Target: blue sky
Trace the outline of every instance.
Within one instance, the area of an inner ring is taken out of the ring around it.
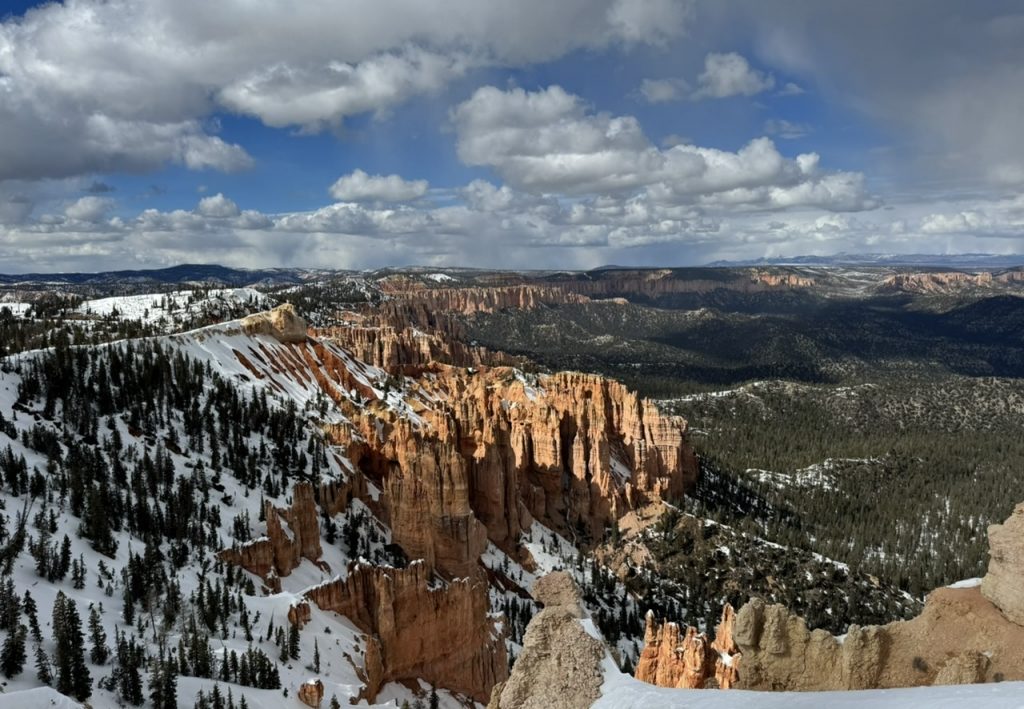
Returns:
[[[1024,17],[1013,2],[962,3],[909,1],[892,8],[863,8],[860,3],[651,0],[566,0],[562,3],[398,0],[379,2],[316,0],[306,3],[178,0],[79,0],[71,5],[6,2],[0,37],[0,271],[89,270],[202,262],[256,267],[285,265],[354,268],[415,264],[588,269],[602,264],[685,265],[719,259],[843,252],[1020,253],[1024,231],[1024,152],[1016,132],[1024,101]]]

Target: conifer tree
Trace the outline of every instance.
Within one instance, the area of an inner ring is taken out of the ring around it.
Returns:
[[[49,686],[52,682],[52,674],[49,657],[43,649],[40,643],[35,644],[35,654],[36,658],[35,663],[37,680],[43,684]]]
[[[110,653],[109,649],[106,644],[107,637],[102,625],[98,612],[94,606],[90,606],[89,628],[92,647],[90,651],[90,659],[95,664],[102,665],[106,663]]]
[[[91,695],[91,677],[84,659],[84,642],[81,620],[74,602],[67,598],[62,592],[58,592],[53,609],[53,632],[56,645],[55,659],[58,691],[83,701]]]
[[[13,678],[22,672],[26,658],[25,645],[27,634],[27,627],[20,623],[17,628],[10,632],[0,652],[0,668],[7,678]]]

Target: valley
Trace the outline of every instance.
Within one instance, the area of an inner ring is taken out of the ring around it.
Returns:
[[[1022,342],[1024,280],[1016,269],[954,276],[947,272],[759,266],[755,268],[530,272],[411,269],[372,272],[183,270],[177,273],[8,281],[0,293],[0,474],[2,478],[3,658],[6,679],[0,699],[35,696],[42,684],[96,706],[250,706],[430,703],[448,706],[495,701],[532,644],[530,620],[554,608],[535,591],[547,573],[561,571],[578,590],[576,614],[596,639],[602,675],[637,672],[663,621],[694,626],[671,641],[696,658],[730,612],[756,604],[787,609],[809,632],[842,635],[927,614],[929,591],[990,572],[988,526],[1005,520],[1024,497]],[[708,681],[751,687],[758,645],[747,643],[738,672],[699,671],[692,687]],[[933,660],[926,669],[886,684],[866,681],[857,687],[932,685],[945,661]],[[64,636],[77,631],[87,658],[65,649]]]

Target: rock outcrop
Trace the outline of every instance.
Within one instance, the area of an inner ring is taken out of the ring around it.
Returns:
[[[298,314],[294,306],[288,302],[269,311],[255,314],[248,316],[241,321],[243,330],[248,334],[253,335],[260,334],[269,335],[281,342],[295,344],[305,342],[307,335],[307,324]]]
[[[240,566],[262,578],[273,590],[277,591],[274,576],[287,576],[305,558],[316,562],[323,552],[320,544],[319,521],[312,486],[306,482],[300,482],[293,487],[293,503],[287,508],[276,508],[269,500],[263,505],[268,533],[264,537],[221,551],[219,556],[226,562]]]
[[[991,525],[988,529],[990,556],[988,571],[982,581],[981,593],[1000,609],[1005,616],[1014,623],[1024,626],[1024,502],[1016,506],[1011,515],[1003,524]]]
[[[1019,504],[1005,523],[989,527],[991,563],[981,586],[959,586],[937,589],[928,596],[924,609],[916,618],[880,626],[851,626],[843,637],[836,637],[824,630],[809,630],[804,620],[781,605],[767,605],[758,598],[750,601],[736,614],[726,605],[712,644],[694,628],[682,629],[674,623],[659,624],[648,614],[644,648],[636,669],[636,678],[661,686],[691,688],[713,686],[776,691],[815,691],[905,687],[1024,679],[1024,504]]]
[[[546,305],[556,305],[588,302],[590,298],[562,287],[530,284],[488,287],[442,288],[408,287],[408,283],[382,282],[382,289],[405,299],[419,302],[431,310],[466,315],[491,312],[507,309],[530,310]]]
[[[307,592],[306,597],[323,610],[333,611],[345,616],[367,635],[364,662],[364,697],[372,704],[382,685],[392,681],[413,681],[420,677],[436,686],[448,688],[482,702],[487,700],[493,687],[507,677],[507,662],[504,641],[488,611],[488,596],[486,584],[465,579],[432,588],[433,574],[425,563],[415,562],[405,569],[357,565],[350,569],[347,577],[314,587]]]
[[[914,619],[881,626],[851,627],[843,638],[837,638],[822,630],[808,631],[805,622],[781,606],[767,606],[756,600],[745,605],[737,616],[734,637],[742,655],[738,687],[749,689],[806,691],[906,687],[969,681],[1024,680],[1024,627],[1011,622],[976,588],[939,588],[929,596],[923,612]]]
[[[324,695],[324,685],[320,679],[312,679],[303,683],[298,690],[298,699],[309,707],[319,708],[322,702]]]
[[[585,709],[598,699],[603,680],[601,664],[606,652],[602,643],[587,633],[580,624],[579,595],[572,580],[565,572],[557,572],[540,579],[534,589],[535,598],[545,606],[530,622],[525,633],[523,648],[507,681],[495,687],[487,709]]]

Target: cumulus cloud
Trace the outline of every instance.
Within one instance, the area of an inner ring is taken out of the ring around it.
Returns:
[[[680,100],[685,96],[689,88],[688,84],[682,78],[665,78],[663,79],[643,79],[640,88],[640,95],[649,103],[656,104]]]
[[[897,204],[885,210],[823,214],[814,202],[832,202],[846,177],[819,173],[820,180],[766,188],[740,182],[730,174],[741,166],[770,173],[775,159],[766,145],[753,145],[745,156],[722,157],[717,176],[729,188],[684,203],[655,189],[567,198],[527,192],[477,179],[437,203],[428,198],[396,206],[378,202],[339,202],[308,211],[272,214],[248,210],[229,216],[215,216],[235,210],[145,210],[136,215],[85,221],[62,214],[0,226],[0,260],[8,271],[80,270],[189,262],[198,258],[249,267],[331,263],[353,268],[408,264],[458,264],[485,267],[534,267],[539,262],[555,260],[564,268],[597,266],[603,263],[700,263],[716,259],[880,250],[909,253],[945,251],[1011,251],[1024,232],[1024,200],[951,201],[944,212],[923,204]],[[808,155],[791,165],[803,174],[819,174],[816,156]],[[761,204],[757,209],[746,209],[752,199]],[[764,215],[765,207],[781,210]]]
[[[236,203],[219,192],[218,194],[206,197],[200,200],[197,208],[197,212],[204,217],[219,218],[226,218],[238,216],[240,211]]]
[[[643,42],[657,44],[662,43],[680,34],[691,14],[692,7],[689,3],[676,0],[616,0],[607,11],[609,23],[624,40],[634,42]]]
[[[705,59],[705,68],[698,78],[698,87],[692,95],[694,99],[709,98],[725,98],[733,96],[751,96],[773,88],[775,84],[774,78],[770,75],[752,68],[746,58],[734,52],[728,53],[708,53]]]
[[[65,208],[65,216],[70,219],[88,222],[98,222],[104,219],[114,207],[114,201],[110,199],[93,196],[87,196],[79,199],[69,205]]]
[[[224,110],[252,116],[272,127],[294,126],[309,132],[339,125],[347,116],[386,110],[415,95],[437,91],[470,69],[548,61],[580,48],[597,49],[620,43],[660,43],[684,31],[690,3],[679,0],[525,0],[515,3],[473,0],[403,0],[382,4],[370,0],[249,3],[233,0],[211,4],[202,0],[80,0],[72,3],[44,5],[0,23],[0,180],[50,178],[99,172],[151,170],[171,161],[191,169],[239,170],[253,163],[245,148],[218,138],[207,117]]]
[[[426,194],[429,186],[427,180],[416,180],[408,181],[395,174],[386,176],[376,175],[371,176],[361,169],[357,169],[351,173],[340,177],[329,189],[331,196],[337,200],[347,202],[376,201],[389,202],[404,202],[414,200]]]
[[[594,113],[578,98],[556,85],[537,92],[483,87],[451,113],[456,130],[458,156],[468,165],[492,167],[514,189],[540,193],[593,194],[643,190],[654,199],[664,202],[692,203],[699,201],[778,208],[808,205],[840,210],[863,209],[874,205],[859,173],[833,173],[820,170],[818,154],[806,153],[791,159],[784,157],[769,138],[757,138],[736,152],[685,144],[659,149],[650,143],[634,117]]]
[[[795,139],[803,137],[812,131],[809,124],[802,122],[794,122],[783,119],[767,119],[764,124],[764,132],[769,135],[776,135],[781,138],[786,139]]]

